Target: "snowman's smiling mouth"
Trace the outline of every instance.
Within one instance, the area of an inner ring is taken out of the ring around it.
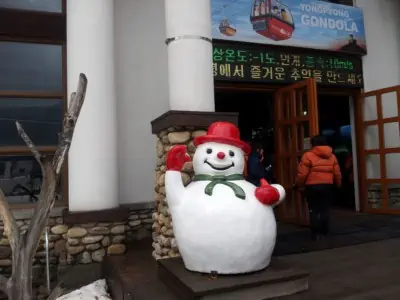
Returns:
[[[212,168],[219,171],[223,171],[228,169],[232,167],[234,167],[234,163],[232,162],[230,165],[226,166],[215,166],[209,162],[208,163],[207,159],[203,162],[207,164]]]

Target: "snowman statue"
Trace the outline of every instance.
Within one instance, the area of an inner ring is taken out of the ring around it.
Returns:
[[[167,169],[165,178],[166,196],[172,218],[174,234],[185,266],[188,270],[204,273],[231,274],[249,273],[264,269],[269,265],[276,240],[277,229],[273,208],[285,198],[285,191],[281,185],[269,185],[265,180],[261,180],[261,186],[257,187],[245,180],[243,176],[244,166],[244,155],[249,153],[251,149],[247,144],[240,140],[239,130],[235,125],[225,122],[216,122],[209,127],[206,135],[196,137],[194,143],[197,147],[193,159],[194,179],[186,188],[183,184],[180,172],[184,164],[191,160],[186,151],[186,146],[180,145],[171,148],[167,155]]]

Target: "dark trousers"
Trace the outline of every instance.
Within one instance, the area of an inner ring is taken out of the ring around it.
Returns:
[[[306,187],[305,191],[305,195],[309,206],[310,222],[311,231],[314,237],[321,235],[327,235],[329,231],[329,215],[330,205],[333,197],[334,191],[333,185],[328,185],[323,184],[319,185],[310,185]]]

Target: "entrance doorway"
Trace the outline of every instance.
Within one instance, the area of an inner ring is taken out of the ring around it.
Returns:
[[[342,183],[341,188],[336,190],[336,194],[333,200],[332,206],[335,208],[356,210],[355,200],[354,179],[353,148],[352,141],[352,132],[350,112],[350,97],[341,95],[318,94],[318,109],[320,134],[326,136],[329,144],[332,148],[335,155],[337,157],[342,175]]]
[[[239,112],[239,128],[242,139],[248,142],[253,141],[260,141],[264,150],[264,167],[267,172],[269,181],[276,182],[283,185],[287,192],[287,200],[277,208],[277,215],[279,219],[293,223],[308,225],[308,207],[306,201],[298,191],[293,188],[295,182],[297,165],[303,153],[310,149],[310,138],[319,133],[321,128],[328,137],[332,147],[338,152],[351,153],[349,97],[337,96],[330,94],[323,94],[317,95],[316,81],[311,79],[282,88],[268,90],[234,87],[227,89],[216,89],[215,98],[216,111],[223,112]],[[354,208],[354,190],[347,186],[338,192],[334,206]],[[348,156],[342,155],[341,164],[345,167]]]
[[[244,90],[232,91],[215,91],[215,106],[217,112],[239,112],[238,125],[241,135],[241,139],[250,144],[256,142],[263,148],[263,164],[266,177],[270,183],[276,182],[273,165],[275,159],[274,132],[274,96],[273,92],[263,91],[242,91]]]
[[[399,195],[400,177],[397,166],[400,156],[400,86],[390,87],[361,94],[361,90],[340,88],[317,88],[315,80],[310,79],[282,88],[270,85],[216,84],[216,111],[239,112],[239,126],[243,139],[249,141],[254,135],[262,138],[266,145],[266,151],[269,151],[273,162],[273,173],[276,181],[283,185],[287,192],[287,200],[277,207],[277,217],[282,220],[298,224],[308,225],[308,210],[307,205],[298,192],[293,190],[297,161],[309,146],[309,138],[318,133],[323,133],[334,136],[332,143],[340,145],[335,153],[350,151],[354,155],[353,170],[354,185],[345,186],[343,191],[350,199],[339,194],[339,198],[334,205],[354,209],[354,205],[363,212],[400,215]],[[344,176],[345,181],[351,174],[350,170]],[[335,127],[331,131],[329,127]],[[343,146],[348,147],[344,151]]]

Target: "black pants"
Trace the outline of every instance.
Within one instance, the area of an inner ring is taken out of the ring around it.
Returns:
[[[310,185],[306,187],[305,191],[305,195],[309,206],[310,222],[311,231],[314,237],[320,235],[327,235],[329,231],[329,215],[330,205],[333,197],[334,191],[333,185],[328,185],[323,184],[319,185]]]

